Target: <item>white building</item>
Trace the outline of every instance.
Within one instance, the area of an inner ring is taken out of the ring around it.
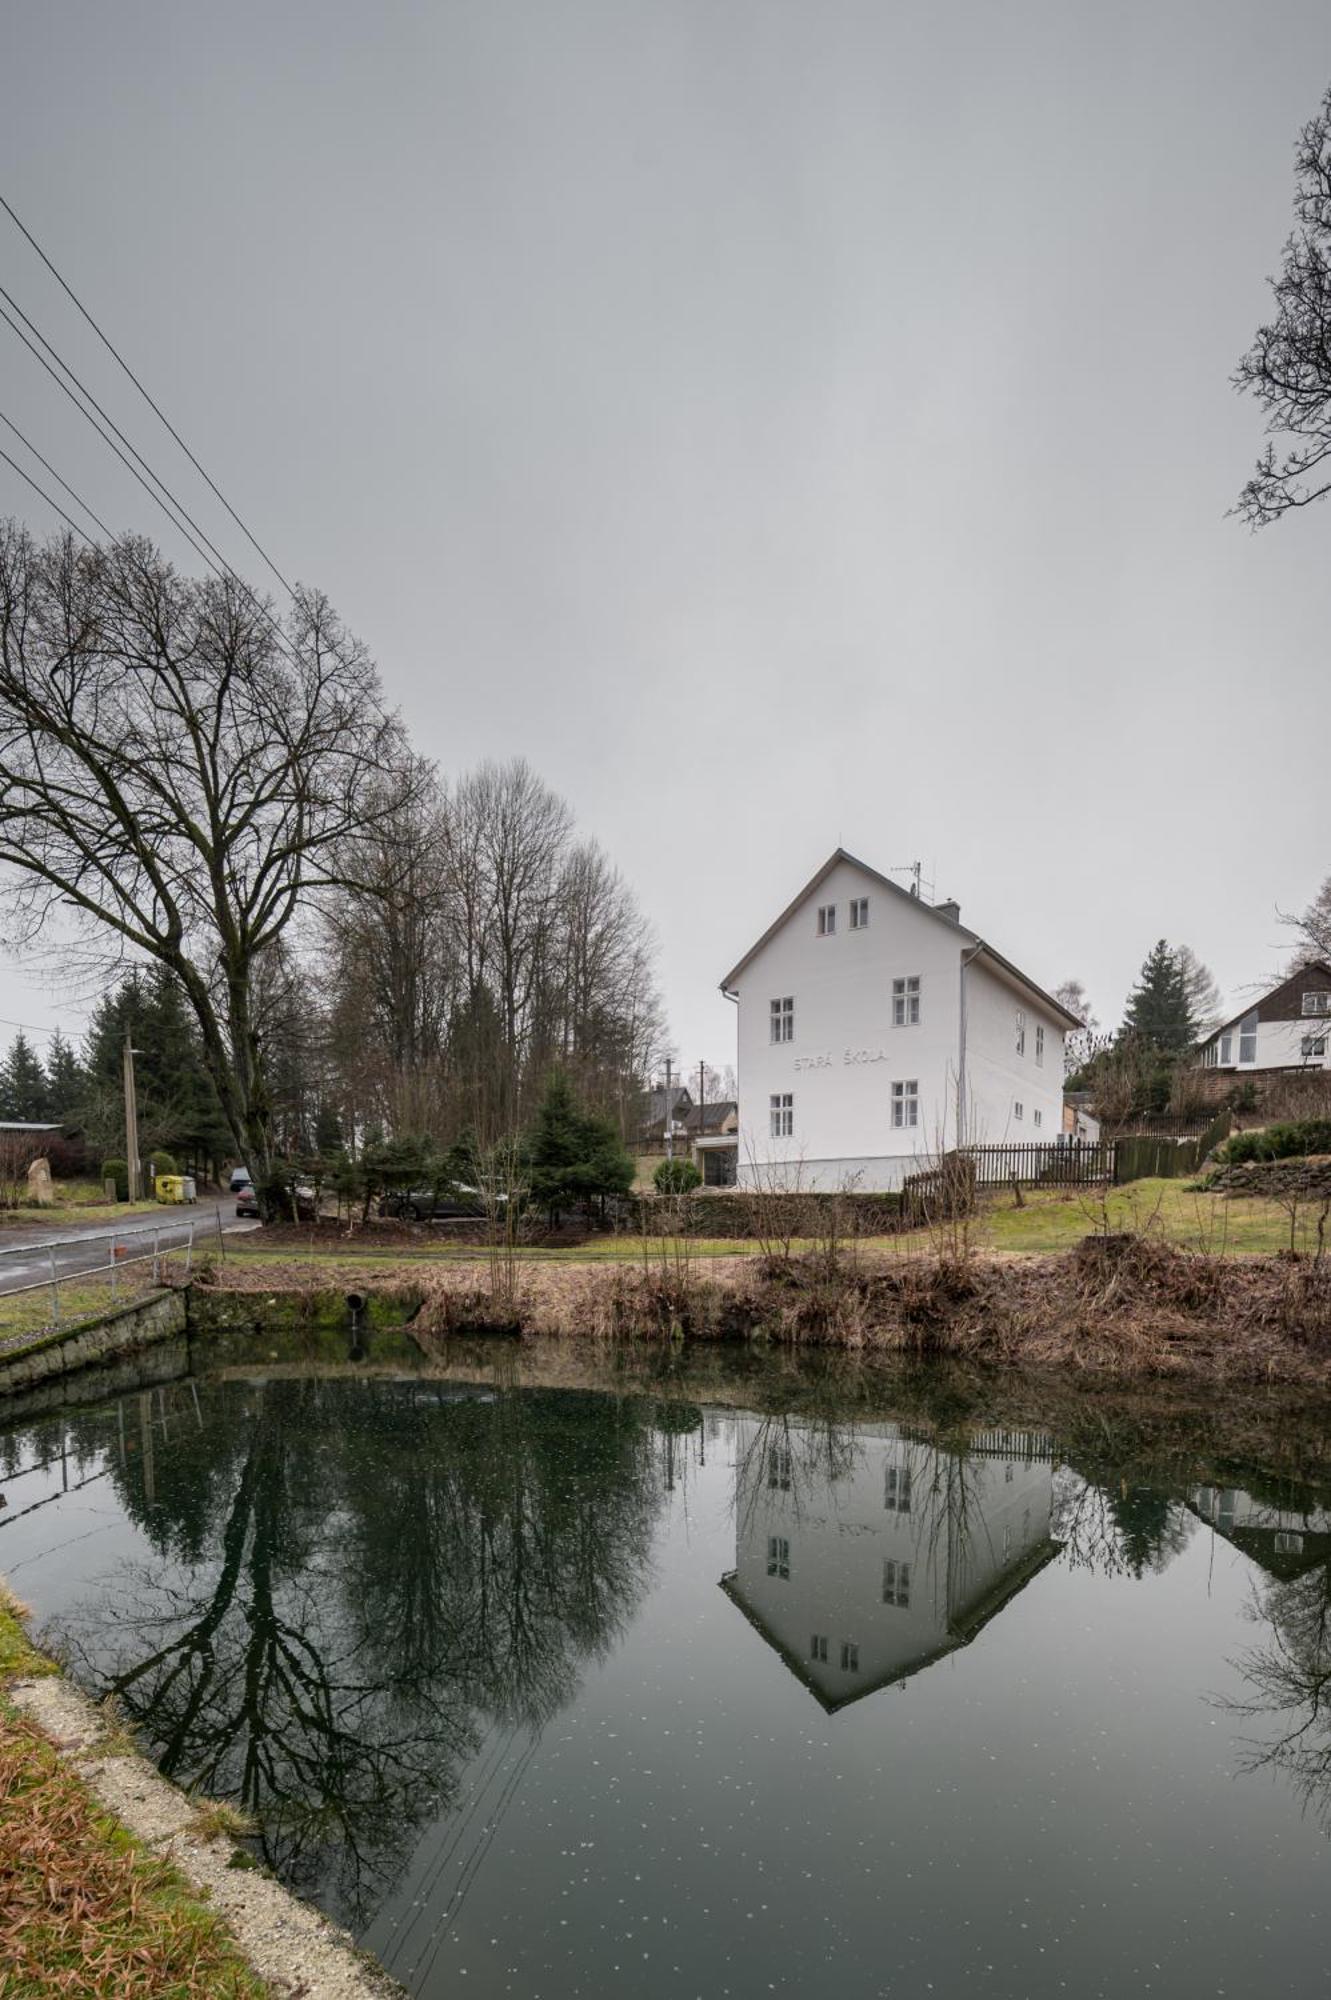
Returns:
[[[904,1680],[971,1641],[1057,1553],[1060,1545],[1051,1538],[1052,1455],[1047,1437],[1025,1433],[982,1433],[963,1457],[904,1437],[895,1424],[858,1425],[843,1432],[742,1416],[736,1427],[736,1560],[721,1587],[823,1706],[832,1712],[874,1690]]]
[[[721,983],[738,1008],[739,1184],[772,1178],[825,1188],[851,1184],[868,1191],[898,1188],[904,1176],[959,1144],[1059,1141],[1063,1123],[1064,1035],[1079,1024],[1069,1012],[961,921],[956,903],[929,904],[839,848]]]
[[[1211,1035],[1201,1048],[1201,1061],[1205,1067],[1240,1072],[1274,1069],[1331,1070],[1331,965],[1320,961],[1304,966]]]

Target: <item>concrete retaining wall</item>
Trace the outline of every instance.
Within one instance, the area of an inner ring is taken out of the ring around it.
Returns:
[[[116,1309],[102,1318],[70,1330],[47,1333],[20,1350],[0,1356],[0,1395],[27,1389],[102,1361],[113,1359],[182,1335],[186,1331],[187,1307],[185,1291],[157,1291]]]

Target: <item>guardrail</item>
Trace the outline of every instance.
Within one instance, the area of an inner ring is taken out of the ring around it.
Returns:
[[[111,1302],[118,1302],[120,1273],[151,1263],[153,1285],[161,1283],[163,1261],[184,1251],[184,1273],[188,1277],[200,1239],[215,1234],[218,1253],[226,1255],[220,1208],[214,1210],[211,1223],[192,1217],[135,1227],[80,1232],[35,1243],[0,1245],[0,1314],[5,1300],[50,1291],[52,1309],[44,1326],[31,1328],[34,1334],[59,1328],[62,1323],[60,1288],[108,1280]],[[48,1275],[20,1284],[8,1285],[3,1276],[6,1259],[49,1264]],[[73,1268],[60,1269],[57,1253],[61,1250],[91,1248],[107,1244],[106,1258],[80,1262]],[[132,1246],[151,1237],[152,1247],[136,1250]],[[162,1243],[164,1237],[180,1238],[183,1231],[183,1241]],[[0,1345],[8,1344],[0,1326]]]

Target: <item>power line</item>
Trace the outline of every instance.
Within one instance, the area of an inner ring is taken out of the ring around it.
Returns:
[[[114,539],[111,531],[81,496],[69,485],[4,412],[0,410],[0,421],[7,426],[31,454],[96,524],[109,539]]]
[[[60,376],[34,344],[1,305],[0,316],[34,356],[78,410],[155,503],[190,544],[208,568],[221,578],[222,572],[205,551],[171,511],[171,507],[153,489],[99,423],[69,386]],[[75,384],[93,407],[100,411],[100,406],[83,386],[78,377],[68,367],[13,300],[1,285],[0,296],[5,299],[32,330],[36,337]],[[123,436],[108,416],[105,421],[119,436]],[[135,449],[124,439],[130,451]],[[151,468],[146,468],[146,462],[141,460],[147,470],[151,473]],[[162,492],[169,492],[163,485]]]
[[[12,468],[60,517],[84,542],[92,546],[91,538],[78,525],[40,485],[35,479],[6,452],[0,447],[0,458]]]
[[[295,591],[272,559],[208,474],[157,403],[5,198],[0,194],[0,204],[87,322],[199,473],[205,482],[294,601]]]

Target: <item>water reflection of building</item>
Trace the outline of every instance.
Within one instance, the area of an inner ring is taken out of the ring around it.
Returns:
[[[1050,1532],[1054,1469],[1048,1440],[1028,1433],[983,1432],[966,1455],[937,1450],[906,1436],[892,1423],[834,1430],[747,1418],[736,1424],[736,1561],[721,1587],[823,1706],[831,1712],[880,1687],[903,1680],[970,1641],[1058,1551]]]
[[[1206,1485],[1193,1488],[1186,1503],[1194,1514],[1276,1579],[1293,1579],[1331,1560],[1331,1510],[1313,1505],[1299,1507],[1296,1496],[1287,1496],[1287,1505],[1255,1496],[1244,1489]]]

